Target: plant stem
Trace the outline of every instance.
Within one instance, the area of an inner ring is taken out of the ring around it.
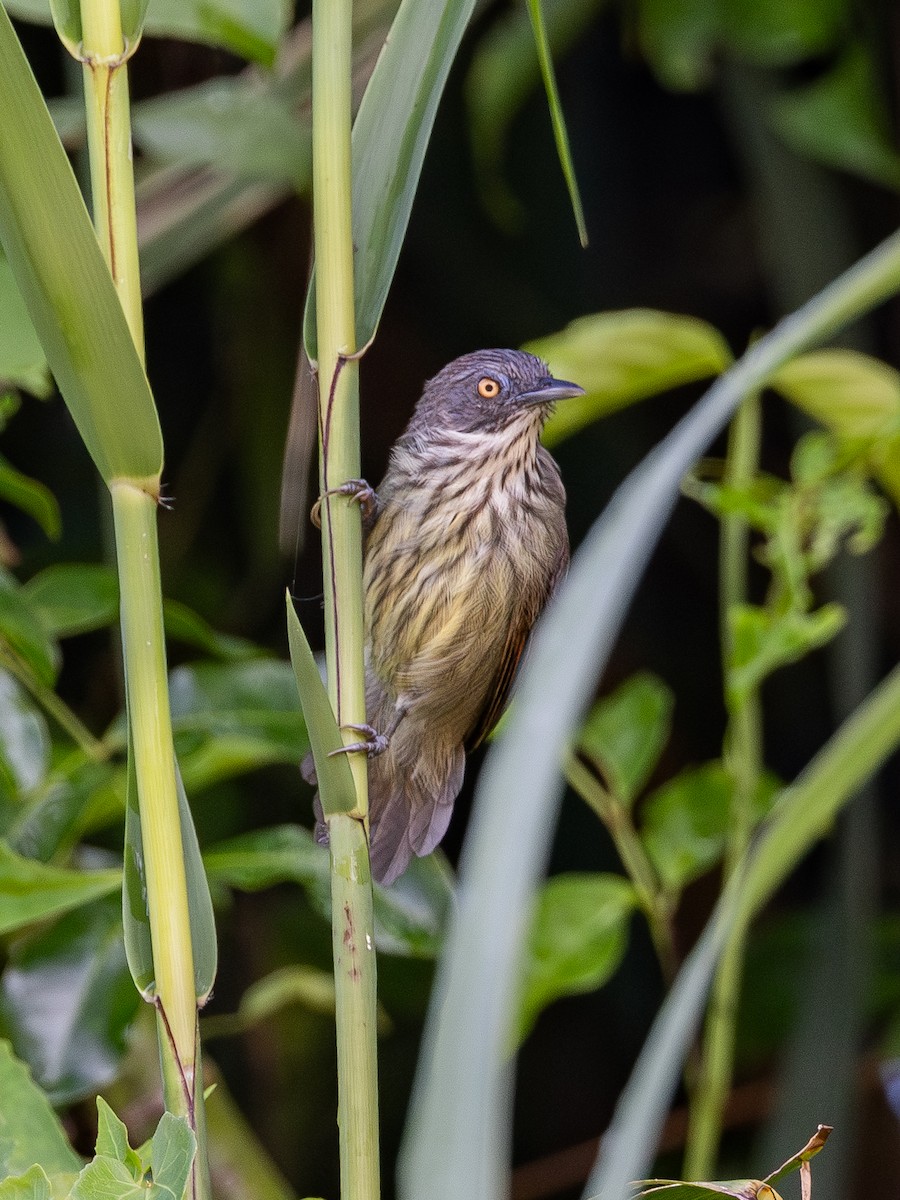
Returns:
[[[130,52],[123,39],[119,0],[82,0],[82,49],[89,153],[95,229],[121,302],[135,345],[142,360],[145,356],[137,238],[135,194],[131,147],[130,104],[126,63]]]
[[[175,774],[163,634],[155,499],[128,483],[118,483],[111,488],[121,593],[121,616],[128,708],[140,806],[148,909],[153,949],[155,988],[182,1070],[193,1072],[195,1061],[196,1004],[192,949]],[[174,1110],[186,1114],[187,1097],[182,1096]]]
[[[726,734],[724,758],[733,783],[730,829],[724,864],[724,881],[726,885],[745,859],[752,831],[752,802],[762,772],[762,744],[760,700],[755,689],[740,702],[734,702],[730,679],[733,657],[732,616],[735,606],[746,601],[750,534],[748,522],[741,513],[730,513],[722,517],[720,543],[719,619],[724,682],[730,720]],[[732,1079],[736,1033],[747,929],[737,925],[727,938],[713,984],[697,1072],[691,1078],[690,1120],[683,1171],[686,1179],[712,1179],[724,1112]],[[730,488],[746,488],[758,471],[761,435],[761,413],[758,393],[752,392],[745,398],[732,421],[723,483]]]
[[[361,525],[358,505],[345,497],[328,496],[328,490],[359,476],[358,362],[356,358],[351,200],[351,0],[313,0],[313,188],[315,217],[316,295],[322,525],[328,689],[339,727],[366,722],[365,697]],[[350,755],[357,800],[356,812],[329,817],[338,1064],[338,1119],[340,1134],[341,1186],[343,1200],[378,1200],[379,1176],[376,1014],[376,968],[367,836],[367,766],[364,754]]]
[[[668,988],[674,980],[678,965],[669,906],[662,892],[657,875],[646,853],[625,806],[610,794],[573,752],[566,756],[564,772],[567,781],[597,815],[608,830],[624,868],[634,888],[638,902],[646,918],[665,984]]]

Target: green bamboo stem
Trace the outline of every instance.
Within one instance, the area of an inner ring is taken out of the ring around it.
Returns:
[[[733,780],[733,797],[729,835],[725,858],[724,879],[726,885],[744,861],[752,831],[752,798],[758,786],[762,769],[761,709],[756,689],[739,704],[731,701],[730,666],[733,656],[731,617],[735,606],[746,601],[750,539],[749,523],[741,513],[726,514],[721,521],[719,568],[719,612],[724,684],[730,716],[725,745],[725,761]],[[690,1121],[685,1154],[684,1173],[685,1179],[712,1179],[723,1119],[733,1074],[735,1041],[746,944],[746,926],[735,926],[726,942],[713,984],[697,1072],[691,1079]],[[735,415],[730,432],[724,477],[726,487],[744,488],[758,472],[761,437],[761,408],[758,392],[747,395]]]
[[[313,111],[313,180],[321,488],[323,493],[322,530],[328,688],[338,725],[361,724],[366,720],[365,699],[361,524],[358,504],[327,492],[359,474],[358,363],[356,359],[351,194],[351,0],[314,0],[312,75]],[[338,1068],[338,1119],[340,1139],[341,1188],[343,1200],[378,1200],[379,1178],[376,1010],[376,967],[367,832],[367,770],[365,754],[350,755],[357,800],[356,812],[329,817]]]
[[[130,104],[126,63],[130,50],[123,39],[119,0],[82,0],[82,54],[94,219],[100,245],[114,281],[138,354],[144,360],[144,340],[138,252],[135,197],[131,145]]]
[[[121,620],[128,706],[140,808],[148,909],[153,949],[156,999],[161,1007],[182,1069],[191,1074],[195,1066],[196,1002],[194,970],[172,740],[162,616],[155,499],[127,482],[111,486],[121,593]],[[188,1092],[175,1100],[174,1110],[186,1116],[193,1089],[192,1078]]]

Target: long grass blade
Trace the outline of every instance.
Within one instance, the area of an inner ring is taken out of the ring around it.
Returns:
[[[407,1200],[427,1195],[433,1200],[489,1200],[506,1192],[509,1140],[509,1072],[506,1056],[520,964],[525,921],[548,851],[562,786],[559,766],[567,741],[604,666],[637,583],[679,493],[680,479],[727,421],[744,395],[760,386],[779,365],[900,288],[900,235],[894,235],[751,348],[625,482],[575,557],[568,579],[536,632],[531,656],[518,684],[515,716],[485,762],[473,820],[464,850],[458,908],[435,989],[400,1170],[400,1195]]]

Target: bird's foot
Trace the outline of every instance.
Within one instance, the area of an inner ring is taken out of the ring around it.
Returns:
[[[321,528],[321,506],[325,497],[332,495],[341,495],[359,503],[364,526],[368,528],[377,516],[379,503],[377,493],[364,479],[351,479],[337,487],[328,489],[320,496],[311,509],[310,518],[314,525]]]
[[[342,726],[343,729],[350,729],[363,735],[364,740],[351,743],[329,752],[329,757],[344,753],[365,752],[369,758],[378,757],[388,749],[390,742],[389,734],[380,732],[368,724],[347,724]]]

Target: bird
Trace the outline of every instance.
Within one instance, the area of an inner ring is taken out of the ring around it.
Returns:
[[[564,489],[557,464],[540,442],[542,427],[557,401],[585,394],[577,384],[554,378],[543,360],[523,350],[488,349],[458,357],[427,382],[406,429],[393,446],[386,474],[375,492],[364,480],[351,480],[334,490],[360,500],[363,515],[366,666],[366,725],[357,727],[365,739],[344,747],[344,751],[366,751],[368,758],[370,864],[374,880],[387,887],[404,871],[413,855],[430,854],[445,835],[463,779],[466,754],[486,738],[501,716],[532,627],[566,571],[569,558]],[[316,840],[327,845],[327,828],[316,796]],[[303,773],[314,783],[314,769],[308,763]]]

